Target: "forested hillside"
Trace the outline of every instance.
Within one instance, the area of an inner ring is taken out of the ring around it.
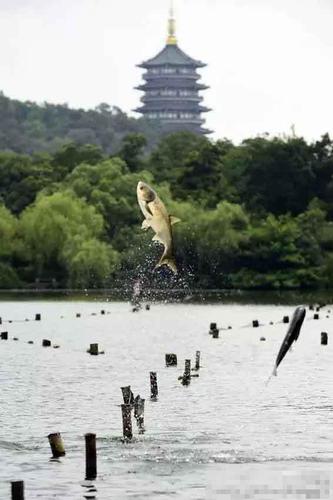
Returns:
[[[213,141],[187,133],[179,133],[164,137],[148,154],[145,148],[146,138],[140,134],[135,133],[125,136],[118,146],[116,154],[110,155],[97,145],[70,143],[51,154],[45,152],[26,155],[5,151],[0,154],[0,288],[35,286],[74,287],[128,287],[138,278],[151,285],[190,286],[210,288],[306,288],[331,287],[333,278],[333,145],[328,135],[310,144],[300,137],[275,138],[259,137],[245,140],[238,146],[227,140]],[[141,231],[142,216],[136,201],[136,188],[138,180],[144,180],[155,188],[172,214],[183,220],[174,227],[176,256],[181,271],[176,278],[167,269],[153,270],[163,248],[151,241],[153,233]]]
[[[66,104],[60,105],[55,105],[47,103],[40,105],[29,101],[25,102],[10,99],[0,92],[0,149],[20,153],[31,153],[43,151],[54,152],[67,142],[74,142],[78,144],[93,144],[99,146],[106,153],[112,153],[116,152],[123,137],[130,133],[140,133],[144,134],[149,145],[155,144],[161,133],[158,127],[154,126],[147,120],[130,118],[118,108],[102,103],[93,110],[71,109]]]

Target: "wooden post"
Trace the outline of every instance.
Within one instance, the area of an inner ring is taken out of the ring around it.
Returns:
[[[133,405],[134,403],[134,396],[132,391],[131,390],[131,386],[124,386],[126,387],[121,387],[122,394],[123,396],[123,400],[125,405]]]
[[[92,355],[97,355],[99,354],[99,350],[98,343],[92,343],[94,344],[90,344],[90,349],[87,351]]]
[[[50,347],[51,345],[51,341],[47,339],[43,339],[42,342],[42,346],[45,347]]]
[[[105,310],[101,310],[101,315],[105,315]]]
[[[60,433],[53,433],[48,435],[48,437],[52,453],[54,458],[58,458],[65,455],[65,450],[63,441]]]
[[[35,315],[35,321],[40,321],[41,319],[41,314],[37,313]]]
[[[321,332],[321,345],[327,345],[328,343],[328,334],[325,332]]]
[[[253,320],[252,323],[253,328],[259,327],[259,321],[257,320]]]
[[[200,351],[196,351],[195,369],[195,370],[199,370],[200,368]]]
[[[190,359],[186,359],[185,362],[185,368],[184,373],[182,379],[182,384],[185,385],[189,385],[191,380],[191,361]]]
[[[212,336],[214,339],[219,338],[219,331],[220,330],[216,329],[210,332],[212,335]]]
[[[165,354],[165,359],[166,365],[167,367],[172,366],[177,366],[177,355],[175,354]]]
[[[155,372],[150,372],[150,380],[151,394],[151,398],[152,400],[156,400],[158,395],[157,375],[157,373]]]
[[[209,334],[213,334],[213,331],[214,333],[217,329],[217,324],[215,322],[211,322],[213,323],[210,323],[209,332]]]
[[[87,433],[85,436],[85,446],[86,468],[86,480],[94,480],[97,475],[97,464],[96,441],[96,434],[91,433]]]
[[[289,316],[284,316],[283,319],[283,323],[286,323],[284,324],[289,323]]]
[[[266,339],[263,335],[261,338],[260,336],[260,341],[266,341]]]
[[[313,317],[314,320],[319,320],[319,314],[317,313],[315,313]]]
[[[15,482],[11,482],[11,499],[14,500],[24,500],[24,482],[22,481],[13,481]]]
[[[76,318],[80,318],[81,316],[81,314],[80,313],[76,313]]]
[[[121,405],[122,411],[123,432],[123,434],[124,440],[127,441],[132,439],[132,429],[131,412],[132,406],[127,404],[123,404]]]
[[[4,340],[8,340],[8,332],[1,332],[1,339]]]
[[[145,432],[144,423],[144,411],[145,399],[142,399],[139,394],[135,399],[134,402],[134,417],[136,418],[139,434],[143,434]]]

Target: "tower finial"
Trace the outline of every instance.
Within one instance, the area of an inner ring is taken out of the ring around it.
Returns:
[[[175,35],[176,29],[176,24],[174,16],[174,7],[173,0],[170,0],[170,7],[168,25],[168,32],[167,45],[175,45],[177,44],[177,40]]]

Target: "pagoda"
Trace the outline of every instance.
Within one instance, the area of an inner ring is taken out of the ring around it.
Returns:
[[[201,104],[203,99],[198,92],[206,89],[209,87],[197,81],[201,78],[196,69],[207,66],[203,62],[193,59],[181,50],[178,46],[175,31],[175,21],[173,9],[171,5],[168,25],[168,34],[166,46],[154,57],[137,66],[146,70],[142,77],[146,81],[135,89],[145,92],[141,99],[143,105],[134,110],[148,119],[158,120],[164,130],[168,133],[182,131],[188,131],[199,134],[208,134],[212,132],[202,126],[205,121],[200,115],[211,110]]]

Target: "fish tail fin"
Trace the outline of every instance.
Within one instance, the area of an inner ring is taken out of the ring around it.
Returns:
[[[178,274],[178,271],[175,260],[173,256],[163,255],[160,260],[156,266],[156,268],[166,265],[172,270],[174,274]]]

